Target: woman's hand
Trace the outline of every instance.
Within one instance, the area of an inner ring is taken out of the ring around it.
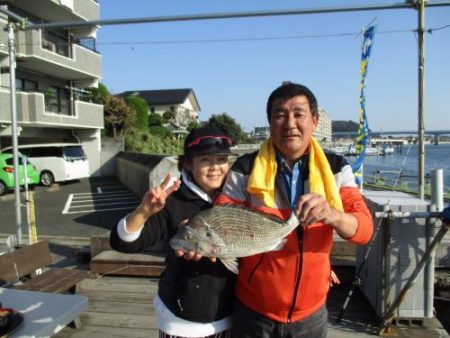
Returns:
[[[166,200],[169,195],[179,188],[181,181],[179,180],[175,181],[170,187],[168,187],[171,177],[169,173],[163,181],[160,186],[147,191],[140,205],[136,208],[134,212],[128,215],[126,221],[126,230],[130,232],[137,231],[141,229],[150,216],[160,211],[165,205]]]
[[[139,207],[138,207],[143,214],[148,215],[147,218],[163,209],[165,205],[166,199],[175,191],[180,187],[181,181],[179,180],[175,181],[170,187],[168,185],[171,178],[170,174],[168,174],[163,181],[160,186],[147,191]]]

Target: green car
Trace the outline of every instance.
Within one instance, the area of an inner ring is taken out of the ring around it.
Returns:
[[[0,156],[0,195],[4,194],[8,191],[14,188],[14,174],[13,157],[11,153],[2,153]],[[35,185],[39,183],[39,173],[31,163],[25,157],[27,179],[28,185]],[[19,159],[19,183],[22,187],[25,183],[23,165],[24,157],[20,156]]]

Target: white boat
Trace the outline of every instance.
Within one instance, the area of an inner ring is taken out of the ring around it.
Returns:
[[[394,153],[395,151],[395,150],[392,146],[388,145],[387,146],[386,144],[381,146],[380,151],[381,155],[389,155]]]
[[[349,145],[345,146],[339,146],[330,148],[329,150],[339,155],[346,156],[356,156],[358,155],[356,147],[353,145]],[[372,147],[368,146],[365,152],[366,156],[370,156],[381,155],[381,149],[376,147]]]

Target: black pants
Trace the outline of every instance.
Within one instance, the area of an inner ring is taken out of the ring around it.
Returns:
[[[233,317],[232,337],[235,338],[324,338],[327,336],[328,320],[328,313],[325,305],[315,313],[303,320],[291,323],[280,323],[266,318],[248,308],[238,301],[235,305]]]

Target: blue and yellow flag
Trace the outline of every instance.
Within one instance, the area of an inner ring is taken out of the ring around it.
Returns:
[[[359,125],[358,134],[356,142],[357,159],[352,166],[358,185],[362,186],[362,169],[368,143],[369,129],[368,123],[366,115],[365,102],[366,76],[367,76],[368,60],[372,49],[375,27],[371,26],[365,30],[363,36],[361,63],[360,99]]]

